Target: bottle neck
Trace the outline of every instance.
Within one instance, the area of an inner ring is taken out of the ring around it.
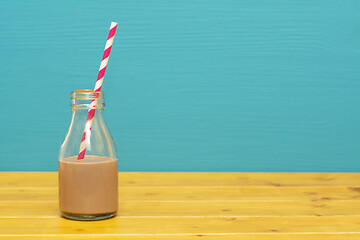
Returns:
[[[77,157],[80,151],[80,147],[85,130],[86,134],[86,141],[83,142],[86,144],[86,156],[95,156],[108,157],[116,159],[117,157],[115,145],[110,132],[105,121],[104,112],[104,95],[102,91],[94,94],[92,90],[79,90],[71,93],[72,120],[68,132],[60,150],[59,159],[62,159],[66,157]],[[95,109],[94,118],[93,116],[92,121],[88,121],[89,110]]]
[[[76,90],[71,93],[71,107],[73,111],[80,112],[83,110],[89,111],[91,109],[103,110],[103,109],[105,105],[104,97],[104,93],[102,91],[98,92],[94,92],[91,90]]]
[[[70,106],[72,107],[72,111],[75,113],[76,113],[80,114],[85,113],[87,114],[91,108],[89,107],[78,107]],[[104,106],[98,106],[93,108],[93,109],[96,109],[96,112],[100,112],[100,113],[104,112]]]
[[[91,108],[87,108],[83,107],[85,108],[72,108],[72,115],[71,126],[77,129],[79,127],[80,131],[84,131],[85,130],[85,126],[87,122],[89,110]],[[97,107],[95,111],[91,126],[92,131],[97,131],[97,125],[98,127],[100,122],[105,123],[104,111],[104,107]]]

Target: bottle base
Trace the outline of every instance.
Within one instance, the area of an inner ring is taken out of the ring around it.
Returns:
[[[114,215],[115,217],[117,212],[115,210],[115,212],[96,214],[80,214],[64,212],[61,212],[61,216],[68,219],[82,221],[91,221],[102,220],[114,217]]]

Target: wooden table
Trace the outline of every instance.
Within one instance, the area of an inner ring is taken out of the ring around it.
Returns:
[[[13,173],[1,172],[0,177],[0,239],[23,239],[30,240],[59,239],[63,240],[74,239],[98,239],[107,240],[111,239],[132,240],[136,239],[173,240],[204,239],[213,240],[217,239],[232,240],[238,239],[257,240],[325,240],[360,240],[360,173],[119,173],[119,212],[116,218],[101,221],[89,222],[74,221],[61,218],[58,213],[57,180],[57,173],[44,172],[40,173],[19,172]]]

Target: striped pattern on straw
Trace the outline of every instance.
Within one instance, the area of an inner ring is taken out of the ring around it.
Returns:
[[[117,23],[113,22],[111,22],[111,24],[108,36],[103,55],[96,83],[94,89],[93,95],[94,99],[92,99],[88,113],[87,120],[85,126],[85,127],[81,141],[79,153],[77,159],[80,160],[84,159],[86,150],[86,143],[89,139],[90,137],[90,133],[95,113],[95,106],[97,103],[97,96],[96,92],[100,92],[101,90],[102,85],[106,69],[110,54],[117,26]]]

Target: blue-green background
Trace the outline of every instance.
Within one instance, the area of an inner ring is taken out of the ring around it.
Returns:
[[[69,92],[76,89],[93,88],[110,22],[115,20],[119,24],[103,87],[106,94],[106,117],[118,149],[121,171],[360,171],[360,165],[360,94],[360,0],[316,0],[312,1],[270,0],[182,0],[64,1],[1,1],[0,28],[1,111],[0,126],[0,171],[40,171],[57,170],[57,155],[70,121]]]

